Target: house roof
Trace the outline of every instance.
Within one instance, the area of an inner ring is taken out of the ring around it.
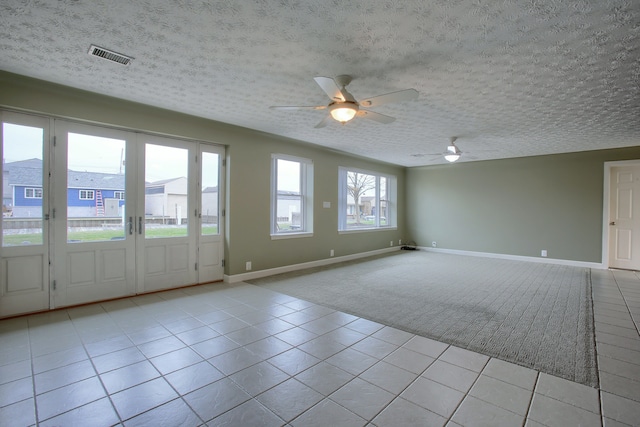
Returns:
[[[112,174],[92,172],[87,172],[68,170],[68,188],[81,188],[107,190],[124,190],[125,186],[125,175],[121,174]],[[8,179],[10,185],[42,187],[42,159],[34,159],[5,163],[4,170],[8,172]]]

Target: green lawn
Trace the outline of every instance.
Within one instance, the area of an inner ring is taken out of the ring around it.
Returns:
[[[76,231],[68,233],[68,241],[75,242],[83,242],[106,241],[115,240],[124,238],[124,230],[110,230],[96,229],[98,230],[80,231]],[[3,246],[40,245],[43,241],[41,232],[40,233],[25,234],[3,235]],[[187,231],[186,227],[174,228],[176,227],[166,228],[157,227],[146,230],[145,236],[148,238],[158,238],[181,237],[187,236]],[[217,234],[218,230],[216,225],[210,226],[203,226],[202,231],[203,235],[210,235]]]

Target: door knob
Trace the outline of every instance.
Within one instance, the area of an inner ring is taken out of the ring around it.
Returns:
[[[611,226],[615,226],[616,225],[615,221],[612,221],[608,224]]]

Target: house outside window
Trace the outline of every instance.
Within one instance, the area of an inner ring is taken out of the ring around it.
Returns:
[[[95,191],[93,190],[79,190],[79,200],[94,200],[95,196]]]
[[[42,193],[42,188],[25,188],[24,191],[24,197],[27,199],[42,199],[43,191]]]
[[[113,198],[121,200],[123,200],[125,199],[124,192],[122,191],[114,191],[114,195]]]
[[[351,168],[340,167],[339,172],[339,231],[343,232],[393,228],[396,227],[397,185],[397,180],[395,176]]]
[[[272,154],[271,186],[271,238],[302,237],[311,236],[313,231],[313,162],[308,159],[279,154]]]

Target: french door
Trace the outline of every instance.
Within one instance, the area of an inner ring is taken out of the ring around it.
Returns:
[[[0,248],[0,316],[8,316],[47,309],[50,305],[49,280],[49,203],[49,166],[50,152],[49,119],[39,117],[0,111],[0,117],[2,122],[0,150],[2,157],[3,216],[1,225],[2,229],[2,244]]]
[[[52,307],[59,307],[135,294],[135,273],[137,260],[135,256],[135,237],[132,219],[136,209],[131,202],[137,198],[135,185],[137,177],[135,166],[129,165],[129,159],[135,156],[136,134],[117,130],[96,127],[61,121],[55,121],[56,143],[54,147],[53,172],[53,205],[55,210],[52,262],[53,266]]]
[[[220,215],[222,148],[147,135],[140,135],[138,170],[144,172],[144,179],[138,179],[138,193],[145,196],[137,198],[138,249],[136,258],[144,267],[138,269],[138,292],[148,292],[196,283],[203,283],[223,279],[223,243]]]
[[[0,289],[0,317],[17,314],[108,299],[223,279],[223,240],[222,203],[224,149],[221,147],[69,122],[3,112],[3,208]],[[54,129],[55,139],[49,139],[49,128]]]

